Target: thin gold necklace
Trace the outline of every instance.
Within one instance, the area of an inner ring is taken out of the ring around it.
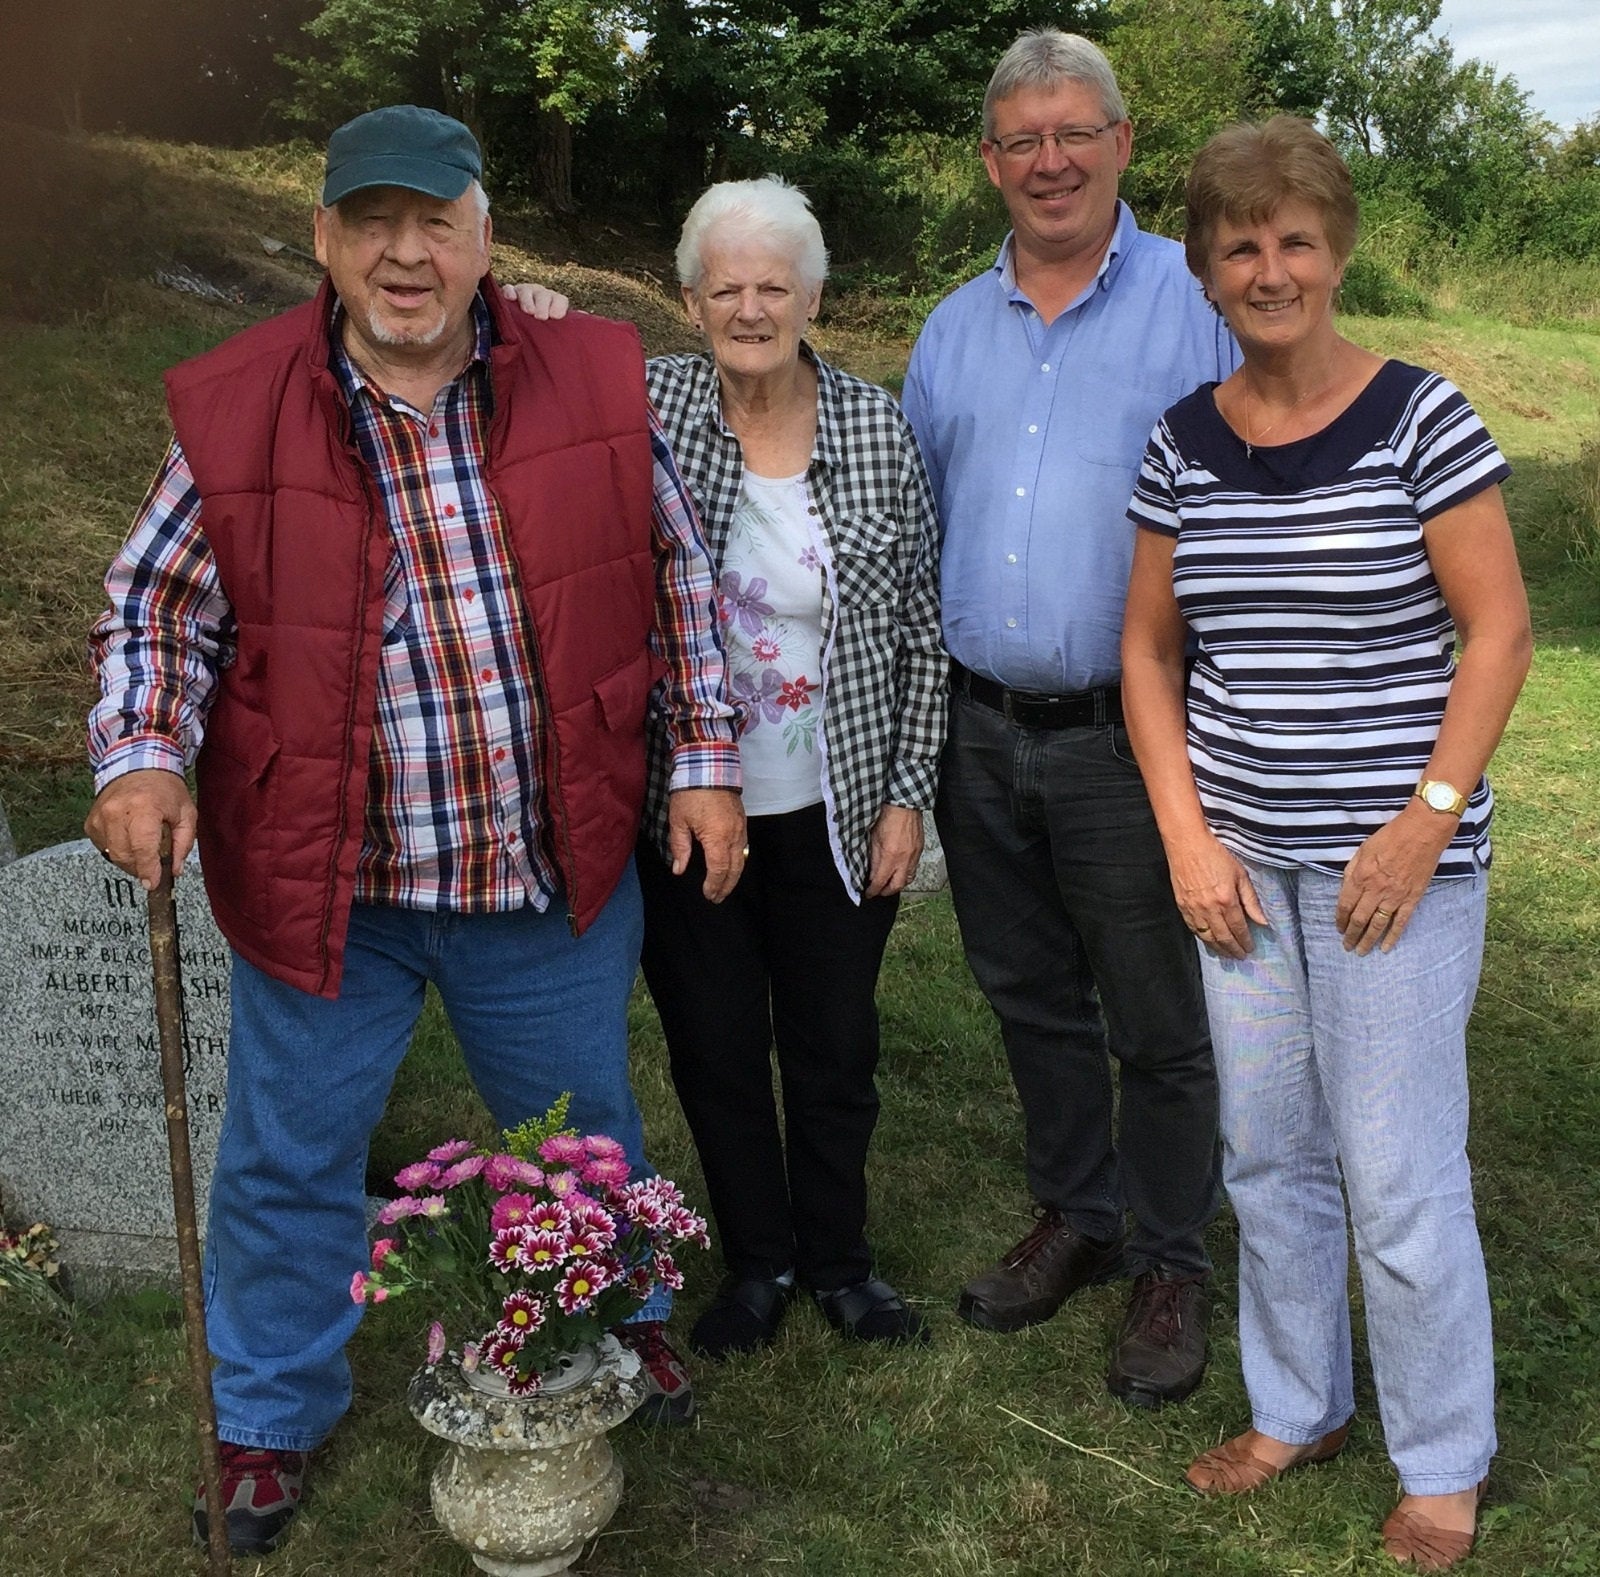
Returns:
[[[1296,409],[1309,398],[1322,396],[1337,383],[1339,374],[1337,373],[1320,386],[1303,392],[1258,435],[1254,430],[1250,417],[1250,407],[1252,391],[1246,379],[1243,384],[1245,395],[1242,412],[1246,430],[1244,440],[1247,458],[1253,458],[1253,451],[1261,439],[1270,434],[1293,414]]]

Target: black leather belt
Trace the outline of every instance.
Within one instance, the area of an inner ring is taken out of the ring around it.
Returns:
[[[1123,717],[1119,684],[1087,691],[1058,694],[1042,694],[1009,689],[952,661],[952,689],[1019,725],[1043,729],[1054,729],[1122,723]]]

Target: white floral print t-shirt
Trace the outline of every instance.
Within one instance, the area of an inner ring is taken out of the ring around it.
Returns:
[[[746,469],[722,560],[717,602],[733,691],[745,713],[740,743],[744,808],[748,815],[780,814],[814,804],[823,798],[821,742],[819,738],[821,653],[825,542],[811,524],[809,492],[804,475],[780,479],[761,477]]]

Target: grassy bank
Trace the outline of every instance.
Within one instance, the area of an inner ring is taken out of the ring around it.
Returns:
[[[614,1436],[629,1481],[622,1509],[579,1570],[611,1577],[783,1571],[828,1577],[1050,1577],[1066,1573],[1238,1577],[1391,1573],[1375,1533],[1396,1494],[1362,1358],[1356,1431],[1343,1459],[1235,1505],[1199,1501],[1178,1484],[1190,1456],[1246,1422],[1233,1315],[1235,1242],[1230,1218],[1217,1222],[1212,1375],[1191,1403],[1150,1417],[1121,1408],[1103,1390],[1104,1357],[1121,1305],[1117,1288],[1091,1290],[1048,1325],[1007,1338],[970,1331],[951,1312],[956,1287],[1025,1227],[1019,1118],[991,1018],[968,978],[946,900],[907,909],[884,967],[884,1111],[873,1167],[875,1241],[884,1273],[929,1313],[936,1341],[913,1354],[848,1349],[799,1308],[772,1352],[698,1372],[702,1417],[690,1430]],[[1600,402],[1600,337],[1453,313],[1426,320],[1352,320],[1351,333],[1381,351],[1444,369],[1478,405],[1517,467],[1507,495],[1533,592],[1539,648],[1533,674],[1494,769],[1501,804],[1488,954],[1472,1035],[1475,1167],[1497,1321],[1501,1441],[1483,1547],[1467,1571],[1500,1577],[1580,1577],[1600,1571],[1600,1257],[1593,1226],[1600,1213],[1600,813],[1593,800],[1595,720],[1600,714],[1600,597],[1594,561],[1594,413]],[[0,688],[0,790],[23,850],[75,835],[88,792],[81,761],[81,638],[98,600],[97,579],[142,493],[163,442],[157,373],[308,282],[237,268],[244,304],[212,306],[149,283],[160,256],[224,274],[243,230],[291,225],[305,179],[210,158],[173,159],[193,177],[191,207],[215,227],[203,245],[171,230],[160,157],[129,166],[144,193],[121,256],[92,230],[100,270],[37,271],[27,315],[0,320]],[[193,1456],[177,1311],[166,1296],[144,1293],[83,1306],[63,1325],[0,1298],[0,1573],[161,1577],[198,1568],[181,1503]],[[313,1463],[313,1498],[286,1549],[259,1569],[291,1577],[361,1572],[440,1577],[468,1568],[431,1522],[425,1477],[436,1450],[401,1404],[427,1315],[396,1307],[358,1335],[352,1412]],[[448,1132],[490,1137],[433,1006],[375,1143],[375,1163],[389,1171]],[[694,1155],[669,1089],[658,1025],[642,996],[633,1008],[638,1084],[656,1164],[700,1196]],[[832,329],[834,354],[873,376],[893,370],[906,347]],[[638,299],[655,349],[674,322],[663,297],[609,275],[604,306]],[[709,1254],[689,1264],[683,1325],[709,1297],[716,1275]],[[553,268],[532,234],[508,267]]]

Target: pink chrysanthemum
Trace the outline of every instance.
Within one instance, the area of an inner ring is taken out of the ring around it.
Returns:
[[[546,1172],[545,1187],[558,1198],[564,1199],[574,1194],[579,1190],[580,1180],[577,1175],[570,1171]]]
[[[487,1158],[480,1155],[473,1155],[462,1159],[449,1167],[440,1175],[437,1186],[443,1189],[451,1189],[468,1181],[482,1172],[487,1164]]]
[[[569,1314],[581,1312],[590,1306],[594,1298],[609,1284],[603,1267],[593,1261],[585,1260],[568,1265],[555,1295],[562,1310]]]
[[[412,1213],[422,1218],[433,1220],[441,1219],[448,1214],[449,1208],[448,1203],[444,1196],[436,1194],[423,1197],[417,1201],[418,1208]]]
[[[378,1239],[372,1246],[371,1255],[371,1267],[374,1271],[381,1270],[385,1261],[394,1253],[398,1246],[396,1240],[389,1238]]]
[[[439,1145],[427,1153],[428,1160],[440,1163],[450,1163],[472,1149],[471,1143],[464,1139],[454,1139]]]
[[[564,1204],[554,1200],[536,1201],[534,1210],[527,1224],[533,1229],[539,1231],[565,1232],[569,1221],[569,1213]]]
[[[521,1267],[524,1271],[533,1272],[550,1269],[562,1262],[566,1256],[566,1234],[562,1232],[529,1230],[520,1258]]]
[[[440,1167],[432,1161],[419,1161],[402,1168],[394,1177],[395,1184],[409,1193],[431,1188],[437,1181],[440,1173]]]
[[[508,1391],[515,1396],[526,1396],[538,1392],[541,1388],[542,1382],[540,1374],[535,1370],[524,1374],[519,1371],[505,1375]]]
[[[501,1331],[526,1337],[539,1329],[545,1323],[545,1311],[542,1302],[525,1292],[519,1291],[511,1294],[503,1302],[501,1319],[498,1327]]]
[[[435,1321],[430,1324],[427,1338],[426,1361],[431,1365],[439,1363],[444,1356],[446,1349],[446,1337],[444,1328],[441,1322]]]
[[[582,1142],[584,1149],[589,1156],[599,1159],[626,1159],[626,1152],[622,1143],[607,1135],[595,1134],[585,1136]]]
[[[461,1362],[462,1370],[467,1373],[475,1372],[480,1363],[481,1353],[480,1344],[472,1342],[463,1343]]]
[[[368,1277],[366,1271],[357,1271],[353,1276],[350,1283],[350,1296],[352,1301],[357,1304],[364,1304],[366,1300],[366,1288]]]
[[[648,1300],[653,1287],[653,1277],[648,1266],[641,1264],[633,1267],[628,1273],[628,1287],[633,1296],[642,1302]]]
[[[526,1227],[512,1227],[497,1232],[490,1244],[488,1255],[489,1262],[502,1273],[508,1273],[514,1269],[522,1268],[524,1249],[530,1235]]]
[[[535,1187],[543,1182],[544,1174],[540,1167],[513,1154],[501,1153],[488,1158],[483,1173],[484,1180],[489,1187],[497,1192],[505,1192],[518,1187]]]
[[[496,1201],[491,1211],[490,1226],[497,1231],[510,1227],[530,1224],[536,1211],[537,1203],[531,1196],[519,1193],[505,1193]]]
[[[681,1271],[671,1255],[665,1252],[656,1254],[654,1270],[655,1279],[664,1286],[673,1290],[681,1290],[684,1284],[684,1279]]]
[[[390,1294],[390,1289],[381,1285],[374,1284],[369,1290],[370,1301],[376,1305],[387,1300]]]
[[[555,1134],[543,1141],[538,1152],[541,1159],[547,1163],[563,1166],[580,1165],[586,1154],[583,1141],[575,1135]]]
[[[667,1178],[658,1175],[647,1180],[647,1187],[655,1198],[665,1206],[684,1205],[686,1201],[677,1185]]]
[[[631,1170],[625,1158],[617,1157],[600,1157],[589,1161],[583,1166],[581,1174],[584,1184],[606,1188],[619,1189],[627,1184],[630,1178]]]
[[[393,1225],[399,1221],[418,1214],[422,1203],[420,1199],[409,1196],[403,1196],[386,1203],[379,1211],[377,1219],[381,1225]]]

